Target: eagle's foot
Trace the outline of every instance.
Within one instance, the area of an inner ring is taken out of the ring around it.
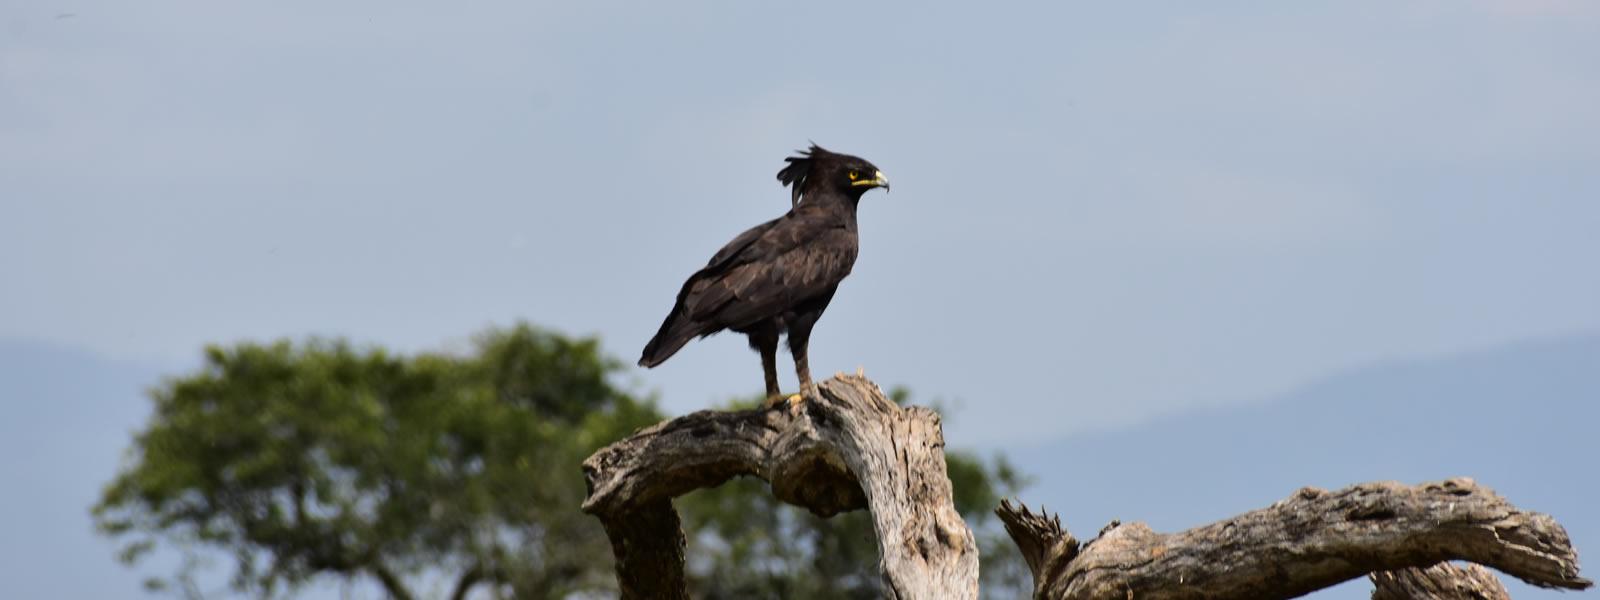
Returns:
[[[767,396],[763,402],[762,406],[763,410],[768,410],[778,406],[787,402],[790,398],[780,393],[775,393]]]
[[[768,396],[763,403],[762,410],[769,410],[778,407],[788,408],[802,406],[806,401],[806,396],[803,392],[789,395],[777,394]]]

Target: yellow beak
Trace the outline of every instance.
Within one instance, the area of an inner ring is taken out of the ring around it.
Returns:
[[[876,171],[873,179],[863,179],[852,182],[851,185],[856,186],[881,187],[888,191],[890,187],[890,183],[882,171]]]

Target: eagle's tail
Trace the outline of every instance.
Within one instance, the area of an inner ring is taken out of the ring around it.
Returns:
[[[638,362],[639,366],[651,368],[663,363],[697,335],[704,335],[702,324],[691,321],[679,304],[668,316],[655,336],[647,343]]]

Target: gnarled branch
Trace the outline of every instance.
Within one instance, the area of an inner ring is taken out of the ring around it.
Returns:
[[[955,508],[945,465],[940,418],[933,411],[918,407],[899,408],[865,377],[840,375],[818,386],[818,395],[801,404],[774,409],[733,412],[701,411],[646,428],[593,454],[583,465],[590,492],[582,510],[601,519],[613,546],[623,598],[685,598],[683,535],[670,499],[698,488],[713,487],[737,475],[753,475],[769,482],[777,498],[824,516],[864,507],[870,510],[878,542],[885,595],[902,599],[977,598],[978,555],[975,539]]]
[[[1511,596],[1498,578],[1489,570],[1475,563],[1460,566],[1448,563],[1440,563],[1429,567],[1377,572],[1368,575],[1375,587],[1371,600],[1511,600]]]
[[[1004,503],[997,512],[1035,571],[1035,599],[1095,599],[1258,598],[1264,600],[1290,598],[1372,572],[1421,567],[1448,560],[1465,560],[1487,565],[1538,586],[1584,589],[1593,583],[1578,576],[1577,558],[1563,528],[1548,515],[1517,510],[1501,497],[1465,478],[1410,487],[1391,482],[1361,484],[1334,492],[1306,487],[1284,501],[1226,520],[1174,534],[1157,534],[1141,523],[1113,524],[1080,549],[1056,520]]]

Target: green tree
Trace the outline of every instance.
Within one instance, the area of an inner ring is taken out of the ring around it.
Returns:
[[[234,559],[233,588],[262,597],[286,595],[313,576],[371,577],[395,599],[411,599],[426,575],[450,577],[449,597],[460,598],[480,585],[497,597],[552,598],[613,589],[609,546],[598,523],[576,512],[586,492],[578,464],[595,449],[661,417],[652,406],[617,390],[606,379],[622,365],[601,354],[594,339],[574,340],[523,325],[481,335],[471,355],[424,354],[408,358],[334,341],[208,348],[201,372],[165,382],[152,392],[156,411],[147,428],[135,436],[132,461],[107,488],[93,513],[102,532],[128,541],[121,556],[133,563],[160,540],[224,551]]]

